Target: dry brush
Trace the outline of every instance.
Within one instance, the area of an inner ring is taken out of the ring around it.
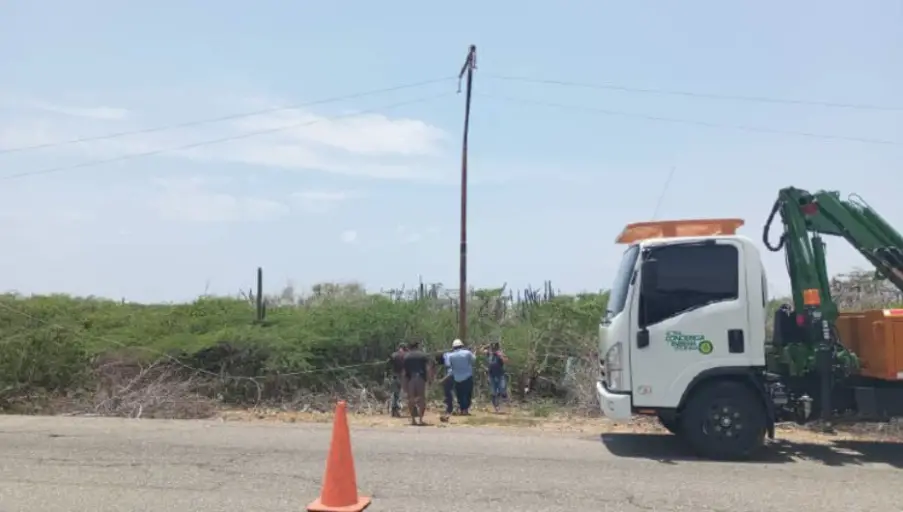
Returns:
[[[213,414],[218,406],[278,406],[304,410],[325,410],[336,396],[344,398],[360,411],[384,411],[387,395],[385,359],[399,342],[422,338],[430,351],[444,350],[456,335],[457,295],[433,284],[368,294],[360,285],[323,283],[300,297],[290,286],[265,300],[265,317],[261,317],[253,292],[237,298],[202,297],[189,304],[144,304],[60,295],[24,297],[13,294],[0,295],[0,410],[18,412],[65,412],[138,417],[203,417]],[[505,287],[472,291],[468,302],[470,343],[476,346],[500,340],[510,359],[511,397],[539,408],[567,407],[576,412],[593,414],[598,411],[593,389],[597,368],[596,329],[607,302],[607,292],[561,295],[548,282],[540,289],[515,292]],[[896,292],[863,271],[834,278],[834,294],[844,309],[864,309],[900,301]],[[487,385],[478,372],[478,391]],[[772,308],[785,300],[772,300]]]

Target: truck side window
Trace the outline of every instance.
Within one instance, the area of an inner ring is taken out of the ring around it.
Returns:
[[[717,302],[737,300],[739,290],[739,256],[735,246],[724,244],[688,244],[658,247],[653,249],[649,255],[658,261],[657,269],[658,281],[654,294],[640,296],[639,326],[648,326],[685,312]]]

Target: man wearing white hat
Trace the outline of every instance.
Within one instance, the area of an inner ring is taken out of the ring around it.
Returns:
[[[462,415],[469,415],[469,410],[472,400],[474,383],[473,376],[473,368],[476,358],[474,354],[466,348],[463,342],[459,339],[455,339],[452,344],[452,351],[447,354],[446,359],[452,375],[451,376],[454,381],[454,388],[459,407]]]

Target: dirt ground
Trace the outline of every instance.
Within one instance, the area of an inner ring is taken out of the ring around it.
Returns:
[[[448,422],[441,422],[439,417],[440,407],[433,407],[425,417],[427,428],[463,428],[484,427],[506,429],[516,429],[553,434],[653,433],[666,433],[655,418],[639,416],[624,424],[617,424],[605,418],[566,414],[543,408],[508,408],[497,414],[487,408],[475,407],[469,416],[452,416]],[[829,443],[840,440],[863,440],[903,442],[903,428],[899,425],[860,425],[838,426],[836,434],[824,434],[814,429],[793,424],[782,424],[777,427],[776,438],[797,442],[818,443]],[[324,412],[304,412],[276,409],[258,409],[254,410],[228,410],[218,413],[219,418],[224,421],[309,423],[324,423],[332,421],[333,414]],[[376,428],[403,428],[411,426],[408,418],[393,418],[387,414],[363,413],[349,414],[349,423],[353,426]]]

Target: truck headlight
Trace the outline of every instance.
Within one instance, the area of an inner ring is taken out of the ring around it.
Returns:
[[[622,389],[623,362],[622,357],[622,342],[617,342],[609,348],[604,357],[605,365],[605,376],[609,389],[618,390]]]

